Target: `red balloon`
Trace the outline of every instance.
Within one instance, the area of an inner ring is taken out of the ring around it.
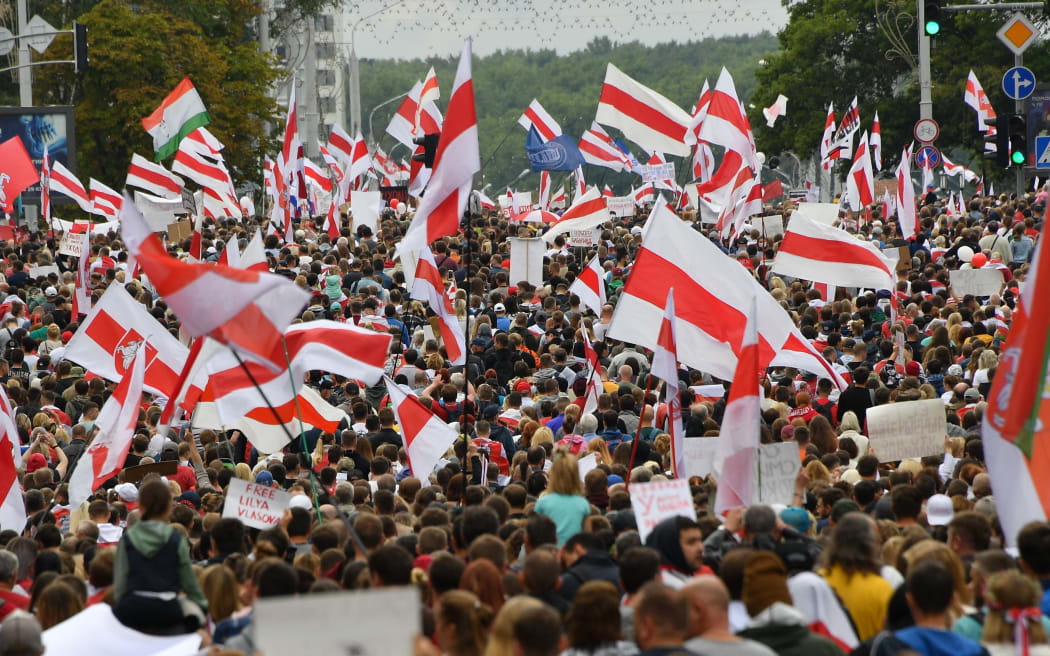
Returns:
[[[399,200],[395,198],[390,200],[389,204],[391,208],[392,209],[396,210],[399,204]]]
[[[971,262],[973,268],[980,268],[987,264],[988,260],[987,256],[983,252],[978,252],[973,255]]]

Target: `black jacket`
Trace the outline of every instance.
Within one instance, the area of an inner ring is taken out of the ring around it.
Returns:
[[[861,427],[862,432],[865,431],[866,410],[873,406],[872,396],[871,392],[866,388],[859,388],[851,384],[846,390],[841,393],[837,405],[837,421],[841,421],[846,412],[853,411],[856,415]]]
[[[566,572],[561,575],[561,584],[558,589],[558,593],[571,604],[580,586],[589,581],[594,580],[608,581],[620,589],[619,581],[620,577],[619,567],[608,552],[594,550],[586,553],[577,560]]]

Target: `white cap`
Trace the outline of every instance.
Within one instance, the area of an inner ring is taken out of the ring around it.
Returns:
[[[497,312],[505,312],[505,307],[503,303],[496,303],[494,307],[494,311]]]
[[[301,494],[298,494],[291,497],[289,504],[289,508],[301,508],[308,511],[312,509],[312,504],[309,497]]]
[[[56,296],[58,292],[54,286],[48,286],[45,290],[45,296],[48,297]]]
[[[943,494],[937,494],[932,496],[927,500],[926,513],[928,523],[932,526],[940,526],[947,525],[952,520],[954,513],[954,508],[951,498]]]

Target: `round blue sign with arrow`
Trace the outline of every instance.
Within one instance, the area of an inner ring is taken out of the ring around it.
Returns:
[[[1015,66],[1007,71],[1004,75],[1002,81],[1002,87],[1006,96],[1014,100],[1022,100],[1027,98],[1034,92],[1036,81],[1034,74],[1031,70],[1023,66]]]

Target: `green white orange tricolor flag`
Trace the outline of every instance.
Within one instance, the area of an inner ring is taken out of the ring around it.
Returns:
[[[190,79],[186,76],[150,115],[142,120],[143,127],[152,136],[157,162],[175,153],[181,140],[196,129],[211,124],[204,104]]]
[[[1008,546],[1016,546],[1016,534],[1029,521],[1045,521],[1050,514],[1050,385],[1047,378],[1050,355],[1050,305],[1045,300],[1050,292],[1050,251],[1041,240],[1033,259],[1033,266],[1022,285],[1019,303],[1006,347],[1003,351],[990,393],[983,422],[982,439],[1001,526]]]

